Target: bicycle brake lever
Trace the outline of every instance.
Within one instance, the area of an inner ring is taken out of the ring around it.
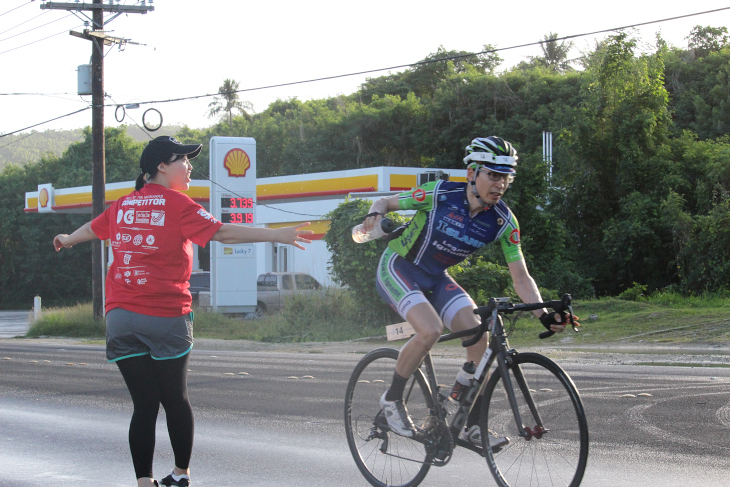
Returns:
[[[568,306],[568,310],[570,314],[569,316],[570,316],[569,320],[574,332],[579,332],[579,327],[575,325],[574,317],[573,312],[572,306]]]

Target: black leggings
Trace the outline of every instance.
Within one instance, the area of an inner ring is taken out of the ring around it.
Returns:
[[[194,423],[191,405],[188,398],[187,389],[188,353],[181,358],[164,360],[154,360],[148,355],[126,358],[116,362],[128,387],[134,406],[134,410],[129,429],[129,443],[136,475],[136,478],[153,477],[152,469],[155,444],[155,431],[159,405],[163,405],[166,414],[168,431],[175,458],[175,466],[184,469],[188,469],[193,445]]]

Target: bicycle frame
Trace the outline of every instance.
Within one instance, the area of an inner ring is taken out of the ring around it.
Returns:
[[[499,304],[509,303],[509,298],[494,298],[495,305],[492,310],[489,319],[491,334],[489,344],[477,367],[472,384],[449,425],[455,444],[479,453],[483,454],[480,448],[474,446],[470,443],[459,439],[459,433],[463,429],[477,397],[482,394],[487,382],[492,365],[496,362],[495,373],[499,374],[506,392],[510,406],[519,429],[519,435],[523,437],[529,437],[534,434],[524,428],[508,366],[512,364],[512,358],[519,352],[510,348],[500,312],[505,310],[499,308]],[[430,351],[423,360],[422,365],[426,365],[426,377],[430,390],[435,410],[430,412],[438,419],[446,421],[446,413],[442,405],[445,398],[441,398],[432,358]],[[526,400],[528,407],[538,426],[545,432],[544,424],[530,392],[529,387],[519,365],[513,365],[512,370],[517,384]],[[478,333],[479,328],[484,326],[483,322],[479,327],[468,330],[442,335],[438,342],[444,342]],[[413,383],[406,397],[411,394]]]

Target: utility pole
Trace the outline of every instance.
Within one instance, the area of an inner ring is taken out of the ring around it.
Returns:
[[[70,30],[70,35],[91,41],[92,45],[92,192],[92,220],[105,211],[105,145],[104,122],[104,46],[117,44],[121,46],[127,44],[127,40],[109,36],[104,33],[105,23],[103,17],[105,12],[117,12],[106,23],[110,22],[123,13],[146,13],[155,7],[145,5],[145,1],[139,6],[113,5],[112,0],[107,4],[103,4],[103,0],[93,0],[92,4],[47,2],[40,5],[41,9],[56,9],[69,11],[78,17],[82,14],[88,21],[89,17],[83,12],[92,11],[91,30],[85,29],[82,34]],[[103,293],[104,259],[102,259],[102,242],[95,239],[92,243],[92,296],[94,318],[103,319],[104,312]]]

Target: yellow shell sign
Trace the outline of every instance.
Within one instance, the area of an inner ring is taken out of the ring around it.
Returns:
[[[224,167],[227,169],[229,177],[245,177],[247,171],[251,166],[251,160],[246,152],[239,148],[236,148],[231,150],[225,155],[223,163]]]
[[[40,206],[44,208],[45,208],[48,203],[49,199],[49,194],[47,189],[43,188],[40,192],[39,197]]]

